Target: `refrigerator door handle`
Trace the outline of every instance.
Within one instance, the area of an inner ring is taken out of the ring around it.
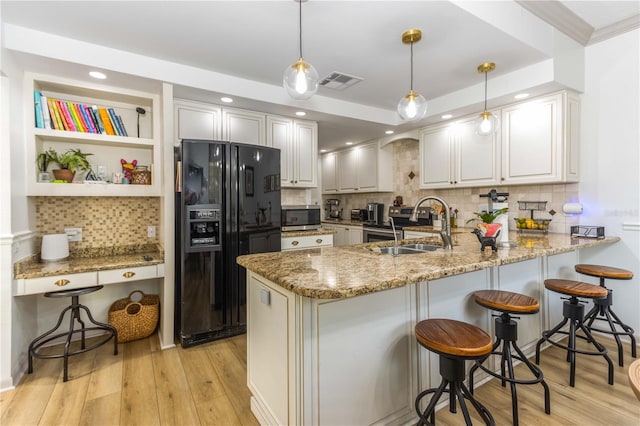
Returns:
[[[216,261],[216,256],[217,252],[212,252],[211,255],[210,279],[210,306],[215,308],[216,298],[216,294],[215,296],[216,288],[215,273],[216,265],[215,267]]]

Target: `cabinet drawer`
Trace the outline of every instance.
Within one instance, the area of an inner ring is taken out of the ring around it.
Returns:
[[[288,237],[282,238],[281,245],[281,250],[295,250],[300,249],[333,246],[333,236],[329,234],[323,235],[318,235],[295,237]]]
[[[148,266],[136,267],[99,271],[98,274],[98,284],[108,284],[156,278],[158,275],[156,265],[150,265]]]
[[[38,294],[47,292],[71,289],[94,286],[98,284],[98,276],[97,272],[82,273],[52,276],[17,280],[16,295],[21,295]]]

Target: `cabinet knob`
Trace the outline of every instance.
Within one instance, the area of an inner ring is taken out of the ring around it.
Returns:
[[[501,177],[501,181],[504,181],[506,179],[503,177]]]
[[[453,184],[453,181],[450,181],[450,184]]]
[[[126,278],[130,278],[134,276],[135,276],[135,272],[128,271],[128,272],[123,273],[123,277]]]
[[[452,182],[455,184],[457,184],[457,181]]]
[[[295,240],[290,243],[294,246],[297,246],[299,243],[299,241]]]
[[[290,180],[290,183],[294,183],[294,181],[292,180]]]
[[[321,244],[323,240],[321,239],[316,239],[316,243]]]
[[[64,286],[70,283],[70,281],[66,279],[60,279],[56,281],[55,280],[54,285],[59,286]]]
[[[297,179],[294,183],[298,183]]]

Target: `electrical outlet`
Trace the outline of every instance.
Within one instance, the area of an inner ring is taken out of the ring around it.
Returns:
[[[81,242],[82,240],[82,228],[64,228],[65,233],[68,235],[68,240],[71,242]]]
[[[156,227],[154,226],[148,226],[147,229],[147,237],[150,238],[155,238],[156,236]]]

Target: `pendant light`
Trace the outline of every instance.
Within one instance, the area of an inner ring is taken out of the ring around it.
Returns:
[[[479,65],[477,68],[478,73],[485,73],[485,87],[484,106],[484,110],[477,119],[475,123],[475,133],[482,136],[486,136],[497,131],[499,126],[499,120],[497,117],[487,110],[487,74],[495,69],[495,63],[491,62],[487,62]]]
[[[406,121],[415,121],[423,118],[426,113],[427,107],[426,99],[421,95],[413,90],[413,44],[421,40],[421,30],[417,29],[411,29],[406,31],[402,35],[402,43],[411,45],[411,72],[410,89],[409,93],[402,98],[398,104],[397,110],[402,119]]]
[[[319,86],[319,79],[318,74],[314,67],[303,59],[302,52],[302,14],[301,9],[303,0],[293,0],[299,3],[299,51],[300,55],[298,60],[294,63],[286,68],[283,79],[283,85],[290,96],[296,99],[303,100],[307,99],[314,95],[317,91]]]

